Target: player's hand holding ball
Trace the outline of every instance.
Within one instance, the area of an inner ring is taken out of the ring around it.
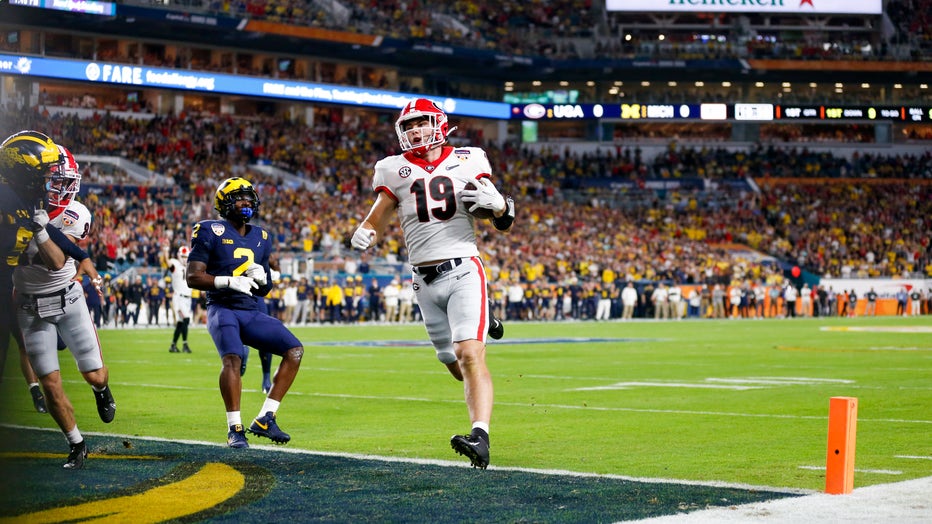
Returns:
[[[376,234],[375,230],[360,226],[354,233],[351,242],[351,246],[359,250],[366,250],[374,241]]]
[[[492,218],[497,214],[503,213],[506,209],[507,205],[505,199],[494,186],[490,179],[486,178],[482,178],[477,181],[478,185],[468,182],[461,194],[461,199],[467,206],[467,211],[477,218],[483,219]]]
[[[253,279],[259,286],[266,285],[268,281],[266,273],[262,265],[256,263],[252,263],[247,269],[245,273],[246,276]]]
[[[217,276],[214,280],[214,285],[216,289],[221,289],[228,288],[245,294],[252,295],[252,290],[259,287],[255,280],[247,276]]]

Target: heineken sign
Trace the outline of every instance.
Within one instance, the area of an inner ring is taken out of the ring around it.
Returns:
[[[882,14],[882,0],[606,0],[607,11],[650,12],[710,12],[755,13],[812,14],[863,14],[878,15]]]

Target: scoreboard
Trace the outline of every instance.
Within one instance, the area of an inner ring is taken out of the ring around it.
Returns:
[[[859,122],[890,121],[919,123],[932,121],[932,106],[886,106],[800,105],[760,103],[737,103],[731,104],[715,103],[657,104],[625,103],[621,104],[532,104],[512,104],[510,113],[512,120],[575,120],[596,119],[626,121],[665,121],[672,120],[765,122],[784,121],[855,121]]]

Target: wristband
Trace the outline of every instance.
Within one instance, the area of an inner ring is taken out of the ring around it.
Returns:
[[[33,237],[37,244],[43,244],[50,239],[48,232],[44,228],[34,233]]]
[[[509,229],[515,220],[515,204],[513,199],[509,196],[505,198],[506,206],[506,211],[501,217],[492,217],[492,222],[495,228],[500,231],[505,231]]]

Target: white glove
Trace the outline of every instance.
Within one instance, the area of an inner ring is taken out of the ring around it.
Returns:
[[[34,231],[38,231],[44,229],[50,220],[49,216],[46,210],[42,209],[35,209],[33,214],[32,219],[35,224]]]
[[[477,188],[474,190],[463,190],[461,194],[461,200],[465,203],[473,203],[473,206],[467,206],[467,210],[471,212],[477,207],[489,209],[497,214],[503,212],[506,208],[506,203],[505,199],[498,191],[489,178],[482,178],[477,181]]]
[[[50,238],[48,232],[46,231],[46,227],[50,220],[46,211],[42,209],[35,209],[32,218],[32,223],[29,227],[33,233],[33,237],[37,245],[45,244]]]
[[[266,285],[268,281],[267,276],[265,270],[262,265],[256,263],[252,263],[247,269],[245,273],[247,277],[251,278],[260,286]]]
[[[252,289],[258,289],[259,285],[252,278],[245,276],[217,276],[214,280],[215,289],[229,288],[239,292],[252,295]]]
[[[361,226],[355,231],[351,240],[351,245],[358,250],[366,250],[371,245],[375,238],[376,232],[372,229],[366,228]]]

